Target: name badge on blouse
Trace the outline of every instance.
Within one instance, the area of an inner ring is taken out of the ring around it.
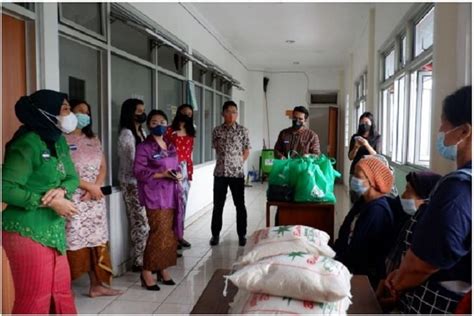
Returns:
[[[287,144],[291,142],[289,140],[285,140],[284,139],[283,143]]]
[[[42,158],[46,160],[49,160],[51,156],[49,150],[46,150],[42,152]]]
[[[74,144],[70,144],[69,147],[71,151],[73,151],[77,150],[77,145]]]
[[[162,158],[162,155],[159,153],[154,154],[153,157],[152,155],[153,159],[158,160]]]

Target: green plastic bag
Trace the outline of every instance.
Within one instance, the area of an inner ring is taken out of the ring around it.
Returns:
[[[333,167],[335,160],[331,159],[324,155],[318,156],[303,157],[306,168],[302,171],[295,168],[294,171],[299,173],[295,175],[296,179],[295,188],[295,202],[316,202],[335,203],[336,199],[334,193],[334,182],[336,177],[340,177],[340,173],[336,171]],[[299,167],[303,167],[303,163],[299,163]],[[290,173],[290,178],[294,175]],[[290,166],[290,172],[293,171]]]
[[[289,179],[289,160],[284,160],[274,159],[272,168],[268,178],[269,185],[279,185],[284,186],[282,185],[288,186],[290,182]]]

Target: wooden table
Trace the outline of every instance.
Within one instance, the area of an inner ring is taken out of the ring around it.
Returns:
[[[229,303],[233,301],[238,289],[229,281],[227,290],[228,292],[226,297],[223,297],[224,281],[223,275],[229,275],[231,271],[226,269],[217,269],[195,305],[190,314],[227,314],[229,309]],[[382,312],[377,300],[374,292],[367,277],[362,275],[354,275],[351,280],[352,303],[348,310],[348,314],[381,314]]]
[[[289,202],[267,201],[266,208],[266,226],[270,227],[270,207],[275,205],[278,209],[278,215],[279,225],[304,225],[316,228],[324,231],[328,233],[332,241],[334,241],[335,210],[335,204],[319,203],[303,203]]]

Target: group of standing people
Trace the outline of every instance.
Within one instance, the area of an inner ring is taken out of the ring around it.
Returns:
[[[184,103],[179,107],[171,125],[166,114],[160,110],[152,110],[147,116],[143,101],[136,99],[128,99],[122,105],[118,143],[119,169],[119,180],[128,213],[132,246],[133,271],[140,271],[142,284],[146,289],[156,291],[161,288],[153,281],[153,272],[165,285],[174,285],[167,268],[175,265],[178,256],[177,249],[192,246],[183,238],[185,213],[189,189],[193,171],[192,153],[196,132],[193,122],[193,107]],[[142,125],[145,121],[149,132],[148,137]]]
[[[69,100],[66,94],[48,90],[41,90],[19,99],[15,106],[15,112],[22,125],[7,144],[2,178],[3,202],[7,205],[3,212],[2,231],[3,246],[10,262],[15,289],[14,313],[77,313],[70,281],[88,272],[90,282],[89,296],[118,295],[122,292],[110,287],[112,274],[108,243],[107,212],[104,197],[107,165],[100,141],[92,130],[91,106],[83,100]],[[389,196],[394,186],[394,175],[385,158],[379,154],[381,136],[376,132],[373,116],[366,112],[360,117],[358,133],[351,138],[349,157],[352,161],[350,183],[354,204],[341,227],[335,246],[337,257],[354,273],[368,275],[386,311],[396,305],[403,313],[453,313],[471,292],[472,263],[471,259],[472,209],[471,193],[472,171],[472,94],[470,85],[457,91],[444,100],[440,126],[436,144],[438,152],[446,159],[456,162],[458,169],[444,176],[431,172],[411,172],[406,177],[406,189],[400,197]],[[130,221],[133,269],[141,272],[142,287],[155,292],[160,289],[153,276],[166,285],[175,285],[167,269],[177,263],[177,248],[192,246],[183,238],[186,203],[193,172],[192,153],[196,132],[193,122],[193,107],[185,104],[179,107],[171,125],[164,111],[152,110],[147,116],[143,100],[127,99],[122,106],[118,143],[119,179]],[[223,104],[224,123],[213,130],[212,145],[216,152],[216,166],[214,171],[213,208],[210,245],[219,244],[223,210],[229,186],[237,212],[237,231],[240,246],[246,245],[247,213],[245,205],[243,165],[250,152],[249,130],[237,123],[238,107],[232,100]],[[318,136],[304,126],[309,114],[303,106],[293,110],[293,126],[281,132],[275,147],[276,157],[283,159],[297,152],[301,154],[320,154]],[[149,133],[142,127],[145,122]]]
[[[111,188],[106,186],[107,164],[100,140],[93,132],[91,107],[85,100],[69,100],[66,94],[50,90],[39,90],[31,95],[22,97],[15,105],[15,112],[22,125],[7,144],[2,172],[3,203],[2,244],[10,263],[15,291],[13,313],[77,313],[70,282],[87,272],[90,280],[89,297],[121,295],[122,291],[111,288],[112,270],[108,245],[109,236],[105,195],[111,193]],[[154,291],[160,290],[152,275],[157,273],[157,279],[166,285],[175,285],[167,269],[177,263],[177,249],[192,246],[183,237],[186,204],[193,174],[192,153],[196,131],[193,121],[193,107],[186,104],[180,106],[171,124],[163,111],[153,109],[147,116],[143,100],[129,99],[122,104],[118,142],[119,172],[118,177],[128,213],[132,246],[133,271],[141,271],[142,286]],[[214,195],[215,201],[212,224],[213,243],[217,245],[222,222],[222,212],[227,186],[231,188],[238,211],[239,224],[238,229],[240,246],[245,244],[246,226],[246,212],[244,198],[243,164],[250,149],[247,130],[236,123],[237,105],[228,100],[223,107],[224,124],[214,129],[212,142],[217,154]],[[149,134],[142,127],[145,121]]]

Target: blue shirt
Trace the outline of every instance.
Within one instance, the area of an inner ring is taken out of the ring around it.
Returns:
[[[471,253],[472,215],[471,183],[469,175],[453,176],[449,174],[441,179],[438,187],[433,193],[426,211],[421,214],[413,236],[412,250],[418,258],[440,269],[431,279],[437,281],[459,280],[471,283],[472,267]],[[472,170],[472,161],[461,168]]]
[[[353,274],[361,274],[368,275],[373,285],[377,285],[378,281],[385,275],[385,258],[389,251],[394,237],[394,217],[386,196],[377,199],[367,203],[360,200],[354,205],[344,220],[339,232],[339,238],[335,241],[336,258],[348,267]]]

